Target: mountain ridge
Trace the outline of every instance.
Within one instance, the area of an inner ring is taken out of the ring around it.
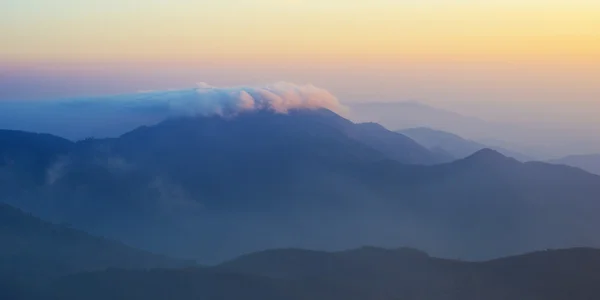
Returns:
[[[67,222],[90,233],[118,239],[139,248],[183,258],[206,259],[205,263],[220,261],[245,253],[272,248],[303,246],[321,250],[334,250],[366,245],[393,247],[407,245],[422,249],[436,256],[484,259],[544,248],[600,245],[600,240],[593,234],[600,223],[594,215],[599,209],[600,181],[598,177],[576,169],[540,163],[521,163],[490,150],[484,150],[464,159],[449,163],[430,165],[409,164],[394,160],[348,134],[365,135],[347,120],[327,111],[290,111],[287,115],[262,112],[238,115],[234,118],[206,117],[175,118],[154,126],[143,127],[115,139],[91,139],[75,143],[71,151],[42,168],[30,170],[27,164],[13,166],[25,174],[37,172],[46,176],[52,175],[52,180],[24,181],[17,185],[6,184],[2,190],[2,200],[50,221]],[[379,149],[409,153],[400,147],[408,140],[388,131],[379,131],[384,137]],[[367,131],[381,130],[380,126],[366,124]],[[459,233],[457,240],[448,238]]]
[[[600,249],[569,249],[538,252],[486,262],[468,262],[423,256],[416,260],[403,253],[388,249],[375,248],[370,251],[387,252],[389,256],[368,256],[361,259],[347,257],[348,253],[358,253],[360,249],[332,253],[297,249],[275,250],[259,253],[279,256],[279,259],[262,259],[260,263],[244,263],[238,260],[229,265],[202,269],[138,271],[124,271],[114,270],[76,275],[57,282],[50,290],[62,300],[79,299],[127,299],[133,295],[143,295],[144,299],[171,299],[175,296],[182,300],[204,298],[233,299],[351,299],[356,300],[379,299],[385,300],[400,299],[426,299],[439,300],[462,299],[470,300],[483,299],[538,299],[553,300],[574,299],[578,300],[591,299],[600,294],[600,289],[597,284],[600,264]],[[257,256],[250,255],[243,258],[252,260]],[[295,263],[281,265],[281,260]],[[539,261],[551,261],[541,266]],[[236,283],[236,289],[227,288]],[[300,257],[301,253],[310,255]],[[582,250],[586,255],[581,257]]]
[[[548,163],[566,165],[579,168],[591,173],[598,175],[600,175],[600,154],[588,154],[586,155],[573,155],[557,159],[547,161]]]
[[[506,156],[512,157],[524,162],[534,160],[527,155],[500,147],[486,145],[482,143],[467,139],[453,133],[445,131],[433,129],[428,127],[415,127],[395,131],[405,135],[416,141],[432,151],[441,151],[448,154],[454,159],[458,159],[466,157],[482,149],[488,148],[496,150]]]

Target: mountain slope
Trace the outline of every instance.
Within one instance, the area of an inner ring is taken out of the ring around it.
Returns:
[[[65,139],[47,134],[39,134],[19,131],[7,130],[0,130],[0,187],[9,187],[12,185],[20,185],[24,183],[33,182],[37,184],[43,183],[45,179],[47,166],[56,160],[61,155],[66,154],[73,145],[73,143]]]
[[[447,161],[446,157],[432,151],[424,151],[424,147],[409,137],[400,133],[389,131],[379,124],[373,123],[361,123],[355,125],[354,134],[357,139],[385,154],[389,157],[397,161],[401,162],[417,164],[428,164],[439,163]]]
[[[397,132],[407,136],[420,144],[433,151],[440,151],[444,153],[447,153],[453,157],[458,159],[466,157],[480,150],[487,148],[491,148],[501,153],[506,156],[514,158],[521,161],[529,161],[533,159],[525,155],[512,151],[497,147],[490,147],[480,143],[466,139],[452,133],[442,131],[423,127],[413,128],[398,130]]]
[[[349,251],[331,253],[297,250],[283,250],[252,254],[227,263],[222,266],[228,270],[265,275],[274,278],[306,278],[319,279],[332,284],[351,286],[363,289],[365,294],[371,293],[370,297],[382,297],[386,299],[571,299],[591,299],[600,292],[597,282],[600,278],[600,250],[587,248],[578,248],[563,250],[551,250],[504,258],[486,262],[466,262],[434,258],[416,250],[406,249],[386,249],[367,247]]]
[[[0,269],[0,279],[22,279],[34,282],[77,272],[100,270],[113,267],[126,268],[148,268],[184,266],[184,262],[170,259],[138,250],[110,240],[91,236],[83,232],[63,226],[51,224],[29,215],[7,205],[0,204]]]
[[[516,160],[508,158],[493,150],[484,149],[467,158],[452,163],[425,168],[402,168],[391,164],[375,166],[357,172],[357,176],[365,175],[361,182],[369,182],[372,191],[382,192],[397,205],[393,210],[398,212],[397,218],[411,220],[412,227],[419,229],[418,233],[402,232],[403,245],[416,245],[436,255],[455,257],[490,258],[476,254],[482,249],[492,250],[487,255],[498,256],[529,251],[533,249],[582,246],[597,246],[599,241],[593,237],[594,215],[600,211],[600,203],[594,199],[600,194],[599,177],[591,175],[577,169],[540,163],[521,163]]]
[[[375,270],[388,272],[399,271],[409,266],[422,263],[430,259],[427,253],[408,248],[388,249],[373,247],[362,247],[357,249],[334,252],[329,252],[294,249],[283,249],[269,250],[245,255],[217,266],[217,269],[246,274],[256,274],[269,277],[293,279],[314,277],[333,278],[341,279],[345,277],[351,277],[345,280],[352,279],[360,274],[370,274]]]
[[[600,154],[592,154],[588,155],[575,155],[549,161],[549,163],[566,165],[579,168],[587,171],[594,174],[600,175]]]
[[[540,159],[584,152],[595,153],[598,145],[591,139],[596,133],[588,128],[576,134],[570,134],[569,131],[560,130],[561,126],[545,126],[541,123],[521,122],[500,122],[484,120],[426,104],[418,102],[370,102],[349,105],[352,115],[350,119],[356,122],[377,122],[388,128],[401,129],[424,127],[433,128],[453,133],[472,140],[480,142],[489,146],[497,146]]]
[[[199,143],[205,147],[210,143],[216,143],[222,148],[232,148],[243,144],[245,152],[264,150],[266,146],[273,147],[288,147],[280,150],[294,151],[319,150],[314,144],[304,144],[304,142],[317,143],[321,145],[339,146],[335,143],[342,143],[351,158],[370,160],[393,159],[405,164],[431,164],[439,162],[437,158],[425,148],[403,135],[392,132],[377,124],[355,124],[330,111],[323,109],[319,110],[294,110],[285,115],[264,111],[240,114],[234,118],[210,117],[199,117],[172,119],[164,122],[158,126],[146,127],[126,134],[119,140],[141,139],[148,135],[155,139],[159,134],[177,130],[179,135],[185,135],[183,128]],[[169,136],[171,148],[176,143],[182,143]],[[310,154],[328,155],[324,152]],[[188,146],[192,141],[187,141]],[[155,145],[159,142],[154,141]]]
[[[189,257],[208,262],[221,261],[241,254],[270,248],[297,247],[332,250],[355,247],[366,244],[391,247],[406,246],[416,247],[441,257],[483,259],[546,248],[585,246],[600,246],[600,240],[597,236],[600,187],[600,177],[573,168],[540,163],[521,163],[492,150],[482,150],[466,158],[450,163],[427,166],[401,163],[387,155],[399,145],[413,144],[401,135],[391,133],[374,124],[355,125],[328,111],[291,111],[288,115],[261,111],[230,117],[195,117],[171,119],[155,126],[143,127],[115,139],[92,139],[76,143],[67,155],[50,164],[46,172],[54,179],[10,189],[11,196],[1,195],[5,201],[49,220],[70,223],[89,232],[122,240],[133,246],[179,257]],[[364,139],[376,139],[379,147],[374,146]]]
[[[86,233],[63,226],[48,223],[7,205],[0,203],[0,299],[16,300],[21,299],[46,299],[44,289],[53,281],[65,275],[88,271],[99,271],[109,268],[138,269],[174,267],[182,267],[193,263],[168,258],[132,248],[120,243],[106,239],[91,236]]]
[[[172,299],[186,300],[191,299],[340,299],[367,300],[372,299],[390,300],[397,299],[431,300],[470,299],[532,299],[537,300],[594,299],[600,296],[600,288],[597,283],[600,275],[600,251],[593,249],[573,249],[541,252],[485,262],[467,262],[434,258],[416,250],[404,249],[386,249],[368,247],[340,252],[323,252],[292,249],[267,251],[248,255],[214,268],[177,270],[123,271],[115,270],[82,274],[67,277],[57,282],[50,293],[63,300],[78,299],[130,299],[134,297],[153,300]]]

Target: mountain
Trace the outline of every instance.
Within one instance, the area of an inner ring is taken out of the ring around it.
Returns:
[[[328,146],[343,146],[348,150],[343,154],[357,159],[372,160],[393,159],[405,164],[433,164],[439,162],[438,158],[424,147],[403,135],[390,131],[377,124],[355,124],[328,110],[295,110],[285,114],[280,114],[264,111],[240,114],[234,118],[212,117],[202,117],[182,118],[167,120],[158,126],[144,127],[124,135],[120,140],[128,140],[149,138],[154,139],[157,135],[187,127],[188,133],[194,134],[197,143],[218,143],[220,148],[233,148],[241,144],[244,151],[260,151],[264,148],[247,148],[268,146],[273,147],[299,147],[285,151],[304,152],[311,155],[318,155],[331,160],[326,152],[316,153],[310,153],[312,144],[304,144],[303,142],[317,143]],[[182,141],[170,140],[169,144],[182,143]],[[163,136],[164,139],[174,138]],[[255,136],[260,132],[262,136]],[[180,135],[186,134],[179,131]]]
[[[327,282],[333,285],[351,287],[359,294],[368,295],[367,300],[379,297],[383,299],[576,299],[587,299],[599,293],[600,289],[594,284],[600,275],[597,269],[600,265],[600,250],[585,248],[545,251],[510,257],[484,262],[467,262],[435,258],[417,250],[407,249],[387,249],[367,247],[361,249],[332,253],[297,250],[279,250],[248,255],[227,263],[223,267],[230,271],[247,272],[275,278],[297,279],[310,278]]]
[[[272,248],[298,247],[325,250],[345,249],[367,244],[390,247],[408,246],[420,248],[436,256],[455,258],[485,259],[547,248],[587,246],[600,246],[600,240],[597,236],[600,187],[600,177],[570,167],[539,163],[523,163],[486,148],[468,157],[449,163],[433,165],[406,164],[390,157],[397,155],[408,159],[427,156],[429,152],[413,152],[424,148],[400,134],[390,132],[374,124],[354,124],[328,111],[298,110],[283,114],[259,111],[228,117],[187,117],[170,119],[154,126],[141,127],[118,138],[85,140],[73,144],[67,153],[41,168],[30,169],[28,164],[15,164],[12,169],[47,174],[42,181],[25,180],[19,185],[1,188],[2,200],[50,221],[67,222],[90,233],[121,240],[132,246],[175,257],[193,258],[205,262],[217,262],[246,253]]]
[[[113,267],[126,268],[150,268],[176,266],[183,266],[182,262],[132,248],[118,242],[90,235],[84,232],[73,229],[65,225],[58,225],[46,222],[5,204],[0,204],[0,239],[2,246],[0,250],[1,267],[2,271],[17,270],[22,274],[33,275],[39,270],[59,275],[87,271],[100,270]]]
[[[437,159],[431,152],[401,134],[394,133],[382,127],[365,124],[355,124],[327,110],[297,110],[284,114],[261,111],[240,114],[230,118],[218,116],[171,118],[155,126],[141,127],[118,138],[108,139],[89,139],[72,144],[66,155],[62,154],[53,162],[34,168],[24,164],[19,166],[25,174],[35,172],[46,175],[43,182],[22,180],[18,186],[7,186],[2,196],[4,201],[53,221],[71,223],[92,233],[122,238],[137,246],[155,245],[150,249],[179,255],[180,248],[185,249],[183,256],[206,251],[199,241],[195,247],[177,247],[181,242],[186,243],[190,234],[215,235],[209,229],[194,229],[192,223],[204,228],[207,222],[227,222],[219,227],[229,231],[232,213],[244,213],[249,229],[266,219],[264,215],[268,210],[293,212],[297,208],[304,210],[315,208],[330,210],[362,200],[369,193],[359,188],[347,191],[332,189],[334,184],[346,185],[354,179],[333,172],[327,166],[358,162],[368,163],[396,159],[404,163],[434,163]],[[179,240],[169,244],[147,235],[148,230],[157,235]],[[183,223],[189,223],[184,229],[178,228]],[[227,213],[226,217],[216,217],[222,213]]]
[[[356,125],[351,136],[354,136],[358,140],[370,146],[384,154],[388,157],[397,161],[407,163],[428,164],[445,162],[447,159],[443,156],[431,151],[424,151],[422,146],[409,137],[400,133],[390,131],[379,124],[375,123],[361,123]]]
[[[593,216],[600,206],[590,195],[598,195],[600,190],[597,185],[600,177],[588,174],[577,169],[535,162],[521,163],[514,159],[508,158],[493,150],[484,149],[464,159],[433,167],[407,169],[391,165],[372,167],[372,171],[361,170],[365,182],[371,181],[374,185],[371,189],[386,193],[389,199],[395,199],[397,218],[411,221],[402,224],[413,228],[414,233],[407,231],[402,233],[402,241],[410,241],[403,245],[415,245],[439,256],[485,259],[491,257],[530,251],[534,249],[559,248],[566,245],[575,246],[595,246],[598,242],[592,235]],[[481,256],[481,249],[486,249],[487,255]]]
[[[579,168],[587,171],[594,174],[600,175],[600,154],[592,154],[588,155],[575,155],[569,156],[562,158],[549,161],[549,163],[566,165]]]
[[[130,299],[134,297],[153,300],[170,299],[324,299],[352,299],[356,300],[383,299],[447,300],[454,299],[534,299],[554,300],[573,299],[577,300],[594,299],[600,296],[600,287],[596,284],[600,277],[600,250],[585,248],[544,251],[483,262],[468,262],[435,258],[416,250],[366,247],[360,249],[337,252],[325,252],[294,249],[266,251],[245,256],[212,268],[175,270],[130,271],[114,270],[73,275],[58,281],[48,293],[61,300],[80,299]]]
[[[482,149],[489,148],[496,150],[506,156],[515,158],[520,161],[530,161],[534,159],[523,154],[512,151],[499,147],[490,147],[480,143],[471,140],[465,139],[455,134],[425,127],[418,127],[399,130],[397,132],[409,137],[418,143],[435,152],[440,153],[444,153],[456,159],[466,157]]]
[[[388,128],[394,128],[403,129],[419,127],[424,127],[437,128],[470,137],[481,137],[488,136],[487,130],[491,127],[490,123],[483,120],[427,105],[419,102],[393,102],[385,103],[371,102],[353,104],[349,106],[352,114],[350,119],[356,122],[376,122]]]
[[[102,238],[90,236],[86,233],[61,225],[57,225],[45,222],[8,205],[0,204],[0,270],[0,298],[5,299],[2,295],[22,293],[32,287],[38,286],[65,275],[88,271],[97,271],[109,268],[139,269],[165,267],[179,267],[184,266],[188,263],[153,254],[132,248],[117,242]],[[28,289],[19,289],[26,285]],[[9,287],[14,290],[11,293]]]
[[[346,276],[355,276],[359,274],[366,274],[373,273],[373,268],[395,270],[405,268],[409,265],[418,264],[431,259],[427,253],[414,249],[409,248],[387,249],[375,247],[362,247],[357,249],[334,252],[330,252],[296,249],[284,249],[268,250],[245,255],[218,265],[217,269],[245,274],[256,274],[268,277],[293,279],[314,277],[333,278],[342,278]]]
[[[496,147],[500,149],[511,149],[512,153],[505,154],[525,153],[529,156],[540,157],[546,157],[553,152],[557,152],[555,148],[564,148],[564,145],[558,144],[553,140],[553,147],[546,147],[542,148],[536,145],[543,144],[551,144],[547,140],[549,132],[542,130],[535,130],[524,125],[493,122],[465,115],[419,102],[410,101],[402,102],[380,102],[358,103],[349,105],[352,113],[350,119],[356,122],[377,122],[388,128],[395,128],[399,131],[414,128],[434,128],[444,132],[411,132],[426,141],[421,144],[427,147],[427,143],[436,145],[440,143],[430,141],[431,138],[441,138],[447,143],[455,141],[451,144],[443,144],[458,152],[459,156],[448,152],[455,158],[461,158],[472,153],[474,144],[486,144],[483,148]],[[466,145],[460,146],[453,144],[463,138],[452,137],[446,136],[447,131],[469,140]],[[555,136],[558,140],[564,143],[565,137]]]
[[[7,185],[19,184],[25,181],[30,181],[38,183],[42,183],[44,179],[46,167],[55,161],[59,156],[68,152],[74,144],[72,142],[62,138],[47,134],[41,134],[9,130],[0,130],[0,187]]]
[[[576,130],[574,128],[566,129],[565,124],[542,121],[534,122],[530,119],[525,119],[522,111],[518,109],[514,110],[515,117],[503,118],[508,121],[498,121],[483,119],[441,108],[424,103],[414,102],[375,102],[348,104],[351,114],[350,119],[356,122],[376,122],[388,128],[403,129],[423,127],[432,128],[453,133],[470,140],[485,144],[489,147],[499,147],[524,154],[537,160],[544,160],[554,157],[559,157],[574,153],[596,153],[600,146],[591,138],[598,134],[594,126],[583,127]],[[544,116],[539,108],[529,113]]]

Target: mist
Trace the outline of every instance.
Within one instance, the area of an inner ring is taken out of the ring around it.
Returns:
[[[0,300],[402,300],[585,300],[600,298],[600,0],[493,0],[355,1],[333,0],[157,0],[145,1],[9,0],[0,5]]]
[[[573,103],[558,105],[554,107],[543,103],[497,103],[493,105],[470,103],[433,103],[412,101],[402,102],[370,102],[350,104],[350,119],[356,122],[377,122],[393,130],[397,130],[422,127],[445,131],[492,147],[500,147],[529,156],[534,160],[546,160],[576,154],[600,153],[600,141],[596,138],[600,132],[597,122],[592,116],[596,111],[595,103]],[[579,121],[572,121],[579,117]]]

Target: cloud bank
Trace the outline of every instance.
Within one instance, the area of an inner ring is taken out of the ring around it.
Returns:
[[[80,139],[88,137],[100,137],[117,136],[142,125],[151,125],[170,117],[185,116],[234,116],[240,113],[259,110],[265,110],[284,114],[293,109],[328,109],[342,115],[347,114],[347,108],[340,104],[337,98],[326,90],[310,85],[300,85],[284,82],[280,82],[263,86],[244,86],[220,88],[201,83],[196,87],[188,89],[140,92],[135,94],[50,101],[0,102],[0,129],[11,129],[51,133],[71,139]]]
[[[185,92],[190,94],[175,101],[168,101],[170,112],[177,114],[206,115],[232,115],[243,111],[260,110],[269,110],[279,113],[286,113],[290,110],[297,109],[314,109],[325,108],[343,114],[345,109],[339,102],[336,97],[326,90],[310,85],[299,85],[283,82],[277,83],[260,87],[244,86],[228,88],[220,88],[211,86],[205,83],[199,83],[197,88]]]

